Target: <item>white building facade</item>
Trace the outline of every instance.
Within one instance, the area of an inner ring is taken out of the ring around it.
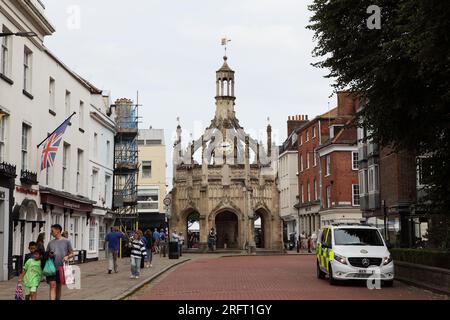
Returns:
[[[139,160],[140,164],[139,171],[138,201],[139,227],[143,230],[166,227],[165,218],[165,211],[163,201],[166,195],[166,150],[164,133],[164,129],[140,129],[138,139]]]
[[[88,196],[93,202],[93,209],[91,218],[89,224],[89,242],[87,245],[87,259],[105,258],[104,240],[109,228],[114,224],[114,215],[112,211],[113,194],[114,154],[114,137],[116,133],[116,127],[111,115],[111,105],[109,96],[97,97],[96,101],[89,106],[89,139],[90,143],[89,158],[89,165],[87,173],[89,178],[88,185]]]
[[[298,210],[294,207],[298,201],[297,197],[298,195],[298,178],[297,174],[298,170],[298,152],[295,150],[285,150],[281,149],[278,164],[278,171],[280,195],[280,215],[284,223],[285,229],[285,240],[292,234],[298,235],[299,219]]]
[[[13,36],[0,37],[1,48],[0,63],[0,226],[2,245],[0,249],[0,281],[6,280],[19,271],[24,254],[28,253],[28,243],[37,239],[39,234],[45,232],[45,246],[50,239],[50,226],[58,222],[68,234],[76,251],[86,250],[88,259],[98,259],[99,253],[102,217],[106,216],[112,201],[112,173],[114,124],[109,115],[109,102],[97,88],[73,72],[53,55],[43,44],[44,36],[50,36],[55,30],[45,16],[45,8],[39,1],[11,0],[1,0],[0,5],[0,29],[1,33],[28,31],[34,32],[37,36],[29,38]],[[36,146],[75,112],[63,137],[53,166],[41,172],[41,156],[43,148]],[[92,154],[91,147],[95,131],[98,136],[98,157]],[[109,173],[111,187],[105,187],[105,178]],[[97,168],[98,180],[93,180],[91,174]],[[92,180],[98,185],[93,188]],[[108,152],[107,141],[111,144]],[[92,192],[96,187],[99,192]]]

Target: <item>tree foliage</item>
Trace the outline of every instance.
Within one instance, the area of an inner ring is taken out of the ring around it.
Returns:
[[[314,31],[317,44],[313,54],[322,59],[314,65],[331,70],[328,77],[336,79],[335,89],[344,89],[360,93],[367,105],[359,114],[359,119],[372,133],[372,138],[383,146],[391,146],[398,150],[407,150],[417,155],[429,155],[432,172],[427,189],[427,204],[426,209],[432,212],[449,213],[450,203],[450,29],[450,1],[431,0],[315,0],[310,7],[313,14],[309,28]],[[381,29],[368,29],[367,20],[371,14],[366,11],[370,5],[378,5],[381,9]]]
[[[193,212],[195,213],[190,214],[188,218],[188,229],[192,227],[195,223],[200,221],[200,214],[197,212]]]

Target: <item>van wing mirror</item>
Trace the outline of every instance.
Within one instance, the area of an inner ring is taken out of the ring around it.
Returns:
[[[386,241],[386,246],[388,249],[392,249],[393,247],[393,245],[388,241]]]

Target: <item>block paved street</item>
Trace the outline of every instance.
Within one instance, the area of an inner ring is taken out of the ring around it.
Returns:
[[[123,295],[144,284],[155,275],[176,264],[191,259],[195,259],[195,255],[188,256],[184,255],[180,260],[171,260],[157,256],[153,260],[153,267],[151,268],[142,270],[140,279],[130,279],[130,259],[126,258],[119,260],[119,273],[107,275],[108,261],[99,261],[78,265],[81,269],[81,290],[68,290],[66,286],[63,286],[62,300],[113,300],[122,297]],[[7,282],[0,282],[0,300],[13,300],[17,281],[17,277]],[[49,287],[46,282],[42,282],[38,290],[38,300],[49,300]]]
[[[393,288],[383,288],[379,290],[368,290],[364,282],[353,282],[331,287],[327,280],[316,279],[315,260],[314,255],[286,255],[284,256],[260,256],[222,257],[211,259],[196,259],[179,266],[142,289],[130,298],[140,300],[257,300],[261,299],[270,300],[311,300],[334,299],[357,300],[377,300],[381,299],[394,300],[438,299],[449,300],[448,296],[441,295],[401,283],[396,281]]]

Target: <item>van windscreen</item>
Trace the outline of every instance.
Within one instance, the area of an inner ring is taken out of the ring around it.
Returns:
[[[384,246],[382,239],[378,231],[374,229],[369,229],[363,228],[359,229],[355,228],[350,228],[346,229],[345,228],[341,229],[335,229],[334,233],[335,239],[335,245],[350,246],[350,245],[359,246]]]

